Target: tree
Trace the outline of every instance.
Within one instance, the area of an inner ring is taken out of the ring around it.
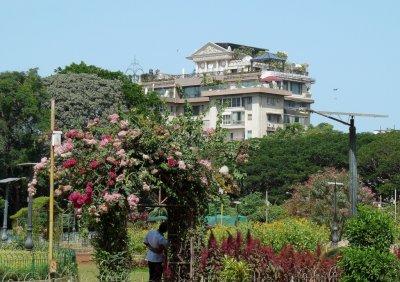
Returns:
[[[269,191],[270,199],[272,203],[281,203],[288,198],[290,190],[290,186],[296,183],[306,181],[310,175],[326,167],[333,167],[339,169],[348,168],[348,134],[333,130],[332,126],[328,124],[323,124],[305,129],[300,124],[294,124],[277,131],[275,134],[266,136],[260,139],[253,139],[250,148],[250,157],[248,162],[242,166],[242,170],[247,176],[243,183],[243,193],[246,194],[258,191],[265,193],[265,189]],[[357,146],[360,148],[366,146],[376,138],[373,134],[358,134]]]
[[[43,80],[48,94],[56,100],[56,122],[60,129],[76,128],[80,128],[90,120],[97,117],[105,118],[109,115],[116,112],[120,109],[124,110],[125,106],[121,89],[122,85],[121,81],[117,80],[104,79],[94,74],[80,74],[69,73],[65,74],[59,74],[48,77]]]
[[[150,92],[145,95],[141,86],[131,81],[131,76],[126,75],[120,71],[111,71],[92,65],[88,65],[82,61],[80,64],[73,63],[63,68],[60,67],[55,70],[56,74],[72,74],[83,75],[87,74],[94,75],[102,79],[109,81],[108,84],[112,82],[119,86],[109,94],[118,93],[117,97],[114,101],[119,107],[129,109],[135,109],[138,115],[142,113],[155,119],[161,121],[162,115],[163,104],[156,92]],[[76,89],[76,93],[80,94],[84,97],[85,91],[81,88]],[[110,97],[105,97],[104,103],[106,104],[110,102]],[[103,99],[97,98],[98,102],[102,102]],[[91,89],[89,84],[87,88]],[[107,117],[106,113],[103,117]],[[123,99],[120,102],[119,99]]]
[[[400,132],[391,132],[383,134],[379,134],[376,139],[367,145],[359,149],[359,166],[361,175],[364,177],[367,185],[375,189],[386,198],[392,197],[394,190],[400,188]]]
[[[49,126],[48,119],[48,111],[44,104],[48,97],[45,93],[41,80],[36,69],[32,69],[26,72],[8,72],[0,73],[0,172],[0,177],[8,177],[13,175],[16,169],[16,165],[23,162],[34,161],[40,156],[42,147],[43,135],[46,130]]]
[[[329,226],[332,224],[334,212],[333,204],[334,190],[334,185],[328,185],[328,182],[335,182],[343,183],[343,186],[337,186],[337,211],[339,227],[341,229],[344,221],[350,214],[349,187],[349,178],[347,170],[338,170],[331,168],[329,168],[312,175],[309,178],[306,182],[299,184],[295,184],[292,188],[293,192],[291,198],[285,202],[285,206],[290,215],[310,218],[315,222]],[[370,188],[360,186],[359,193],[359,201],[363,203],[372,203],[374,196]]]

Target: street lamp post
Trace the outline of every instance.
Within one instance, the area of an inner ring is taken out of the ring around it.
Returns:
[[[327,118],[338,122],[345,125],[349,126],[349,179],[349,197],[351,204],[351,215],[356,215],[357,198],[358,182],[357,163],[356,154],[356,137],[355,116],[368,117],[375,117],[373,118],[382,117],[389,117],[386,115],[360,113],[333,112],[321,111],[317,111],[310,109],[300,109],[300,113],[314,113]],[[337,116],[346,115],[350,117],[350,122],[346,122],[338,118],[331,116],[336,114]]]
[[[233,202],[236,206],[236,214],[237,212],[236,218],[235,225],[237,225],[239,220],[239,205],[242,203],[239,201],[235,201]]]
[[[33,227],[32,221],[33,211],[33,197],[30,195],[29,194],[27,198],[28,206],[27,226],[27,234],[25,242],[25,248],[28,250],[32,250],[34,246],[33,241],[33,233],[32,235]],[[19,166],[30,166],[32,167],[38,163],[28,162],[30,163],[23,163],[17,165]]]
[[[5,178],[7,179],[2,179],[0,180],[0,184],[5,184],[5,193],[4,206],[3,219],[3,223],[1,235],[1,240],[3,241],[7,241],[8,239],[7,227],[8,225],[8,216],[9,196],[9,184],[13,182],[21,180],[23,178]]]
[[[344,184],[343,183],[339,183],[335,181],[336,182],[327,182],[328,185],[332,185],[334,186],[333,199],[333,205],[334,211],[332,225],[331,237],[332,243],[332,247],[337,247],[340,238],[339,231],[339,227],[337,211],[337,186],[344,186]]]
[[[7,222],[8,216],[8,205],[9,191],[9,187],[7,183],[5,189],[5,193],[4,205],[3,222],[1,239],[3,241],[7,241],[8,237],[7,230],[8,220]]]

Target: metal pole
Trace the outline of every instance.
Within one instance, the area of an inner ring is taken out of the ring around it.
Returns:
[[[1,241],[7,241],[8,237],[7,230],[8,220],[8,209],[9,187],[7,183],[6,185],[6,191],[4,205],[3,223],[1,239],[3,240]]]
[[[397,223],[397,189],[395,189],[394,204],[394,213],[395,223]]]
[[[332,229],[332,247],[337,247],[339,239],[338,229],[337,210],[337,183],[335,180],[334,188],[333,203],[334,207],[334,211]]]
[[[32,229],[33,231],[32,224],[32,196],[28,196],[28,200],[27,198],[28,204],[28,209],[27,228],[27,237],[25,243],[25,248],[29,250],[32,250],[33,248]]]
[[[50,188],[49,203],[49,245],[48,254],[49,272],[51,272],[53,263],[53,240],[54,218],[54,151],[53,140],[51,140],[50,149],[50,185],[49,190]],[[51,128],[52,136],[55,129],[55,102],[54,97],[51,101]]]
[[[265,222],[268,223],[268,208],[269,204],[268,197],[268,190],[266,190],[265,195],[266,210],[265,211]]]
[[[356,215],[357,211],[356,212],[357,201],[358,179],[357,171],[356,148],[356,129],[354,125],[354,116],[351,116],[350,122],[349,133],[349,179],[351,208],[351,215]]]

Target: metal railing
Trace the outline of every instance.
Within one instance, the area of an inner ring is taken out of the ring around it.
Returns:
[[[0,253],[0,281],[17,281],[44,280],[49,278],[49,266],[48,262],[47,251],[34,251],[14,250],[12,251],[8,250],[2,250]],[[75,252],[67,249],[60,249],[55,251],[54,258],[57,263],[56,273],[52,274],[52,278],[58,278],[67,276],[72,278],[78,276]]]

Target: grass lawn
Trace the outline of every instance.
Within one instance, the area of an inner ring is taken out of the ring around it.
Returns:
[[[93,282],[97,281],[98,270],[96,265],[93,263],[82,263],[78,265],[78,268],[80,281],[85,282]],[[144,281],[148,281],[148,271],[145,267],[144,269],[135,269],[135,270],[131,272],[130,278],[131,281],[140,282]]]

